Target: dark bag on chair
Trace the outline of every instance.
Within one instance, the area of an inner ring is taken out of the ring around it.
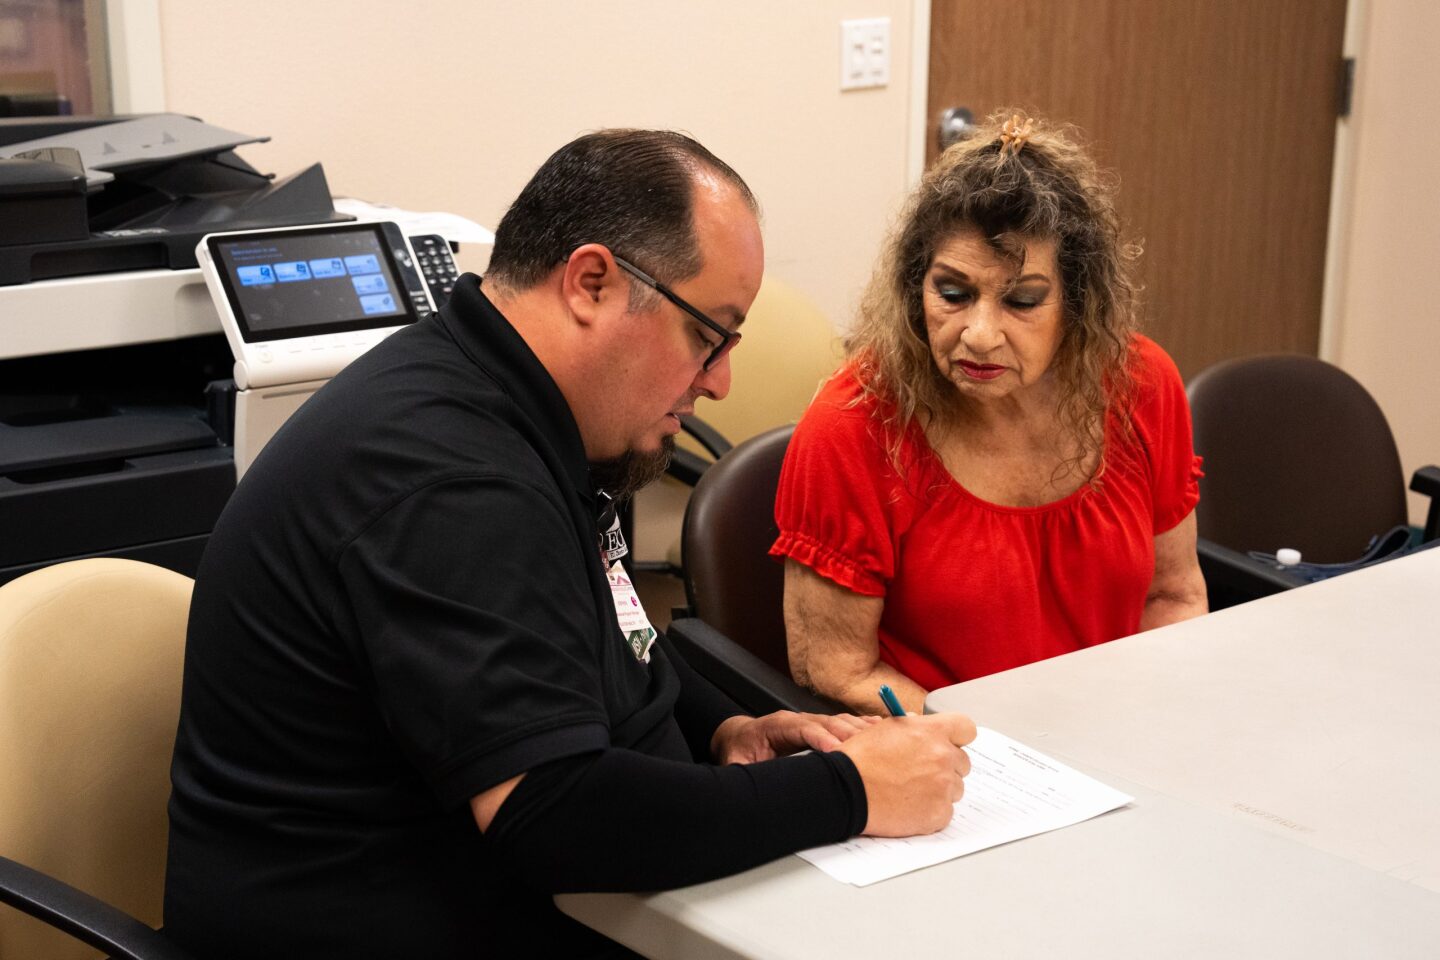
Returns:
[[[1434,544],[1411,546],[1411,534],[1408,526],[1396,526],[1384,534],[1373,537],[1362,555],[1354,561],[1335,563],[1313,563],[1281,564],[1275,554],[1256,551],[1248,551],[1250,557],[1275,569],[1285,571],[1309,582],[1315,582],[1418,551]]]

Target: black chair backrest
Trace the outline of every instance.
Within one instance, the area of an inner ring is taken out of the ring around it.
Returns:
[[[774,518],[774,504],[781,466],[794,426],[783,426],[764,432],[735,446],[704,473],[690,498],[682,527],[682,551],[687,599],[692,613],[788,677],[789,673],[783,614],[783,566],[767,555],[778,534]]]
[[[1364,387],[1339,368],[1315,358],[1295,355],[1268,355],[1221,361],[1195,376],[1188,387],[1196,452],[1205,458],[1197,518],[1199,536],[1238,551],[1297,548],[1308,562],[1341,562],[1359,558],[1371,538],[1407,521],[1405,481],[1397,449],[1383,413]]]

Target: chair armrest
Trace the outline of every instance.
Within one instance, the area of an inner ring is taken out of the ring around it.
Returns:
[[[667,636],[690,665],[745,709],[757,716],[780,710],[828,714],[844,712],[842,707],[805,689],[705,622],[693,617],[672,621],[666,631]]]
[[[1209,596],[1210,610],[1217,610],[1307,584],[1305,579],[1256,560],[1246,554],[1223,546],[1202,537],[1197,539],[1197,553]]]
[[[1413,475],[1408,488],[1430,498],[1430,504],[1423,532],[1422,542],[1428,542],[1440,538],[1440,466],[1430,465],[1417,469]]]
[[[158,932],[126,913],[50,876],[4,857],[0,857],[0,901],[25,913],[118,960],[191,960],[190,956]]]

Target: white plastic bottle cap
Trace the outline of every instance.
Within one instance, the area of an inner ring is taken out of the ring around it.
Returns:
[[[1276,559],[1281,565],[1288,566],[1298,565],[1302,559],[1302,555],[1300,551],[1292,548],[1282,548],[1276,551]]]

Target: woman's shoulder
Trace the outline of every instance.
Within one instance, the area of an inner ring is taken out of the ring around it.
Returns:
[[[801,450],[812,456],[822,449],[828,451],[822,456],[833,464],[866,465],[866,472],[898,470],[907,474],[916,469],[925,445],[923,435],[916,425],[903,426],[897,423],[895,404],[879,392],[868,388],[864,366],[851,359],[844,364],[823,383],[799,422],[791,441],[791,450],[798,455]],[[896,430],[902,431],[897,442]]]
[[[860,362],[854,358],[843,362],[821,385],[815,401],[852,406],[862,403],[868,406],[873,405],[874,399],[866,390],[866,378]]]
[[[1131,340],[1131,368],[1133,391],[1129,411],[1135,449],[1153,452],[1165,448],[1183,439],[1183,444],[1188,451],[1190,442],[1190,411],[1184,382],[1175,362],[1159,344],[1147,337],[1136,333]]]
[[[1168,353],[1155,341],[1142,333],[1132,333],[1130,343],[1130,366],[1131,374],[1138,386],[1151,389],[1176,384],[1183,384],[1178,368]]]
[[[867,388],[863,373],[857,361],[849,360],[823,381],[802,418],[802,424],[810,423],[852,429],[873,420],[882,420],[888,415],[888,405]]]

